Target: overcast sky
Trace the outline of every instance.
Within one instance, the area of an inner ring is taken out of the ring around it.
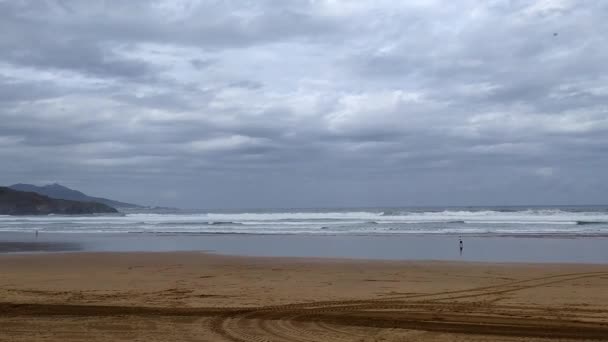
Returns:
[[[144,204],[196,208],[544,204],[608,203],[608,1],[588,0],[491,1],[297,0],[206,1],[184,0],[150,1],[0,0],[0,184],[58,182],[91,194]]]

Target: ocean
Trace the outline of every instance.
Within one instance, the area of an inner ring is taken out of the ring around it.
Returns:
[[[63,216],[0,216],[0,253],[63,252],[158,252],[191,251],[248,256],[378,259],[403,260],[450,260],[482,262],[513,262],[608,263],[608,207],[589,206],[585,207],[493,207],[313,209],[218,211],[180,210],[145,210],[125,212],[115,215]],[[464,251],[459,250],[459,239],[464,241]]]
[[[512,236],[551,235],[608,235],[608,206],[572,206],[568,207],[460,207],[438,208],[367,208],[345,209],[289,209],[226,211],[170,210],[142,210],[110,215],[64,216],[53,215],[45,216],[0,216],[0,232],[78,233],[83,234],[109,233],[192,234],[234,234],[363,235],[392,235],[415,234],[464,235],[508,235]]]

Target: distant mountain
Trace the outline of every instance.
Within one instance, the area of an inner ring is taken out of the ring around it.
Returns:
[[[79,214],[114,213],[119,212],[115,209],[105,204],[93,202],[84,202],[68,200],[55,199],[33,192],[26,192],[14,190],[6,187],[0,187],[0,215],[35,215],[64,214],[68,215]]]
[[[130,209],[142,208],[141,206],[134,204],[121,202],[104,198],[94,197],[89,196],[79,191],[71,189],[56,183],[43,186],[38,186],[30,184],[15,184],[10,186],[11,189],[19,191],[24,191],[33,192],[56,199],[60,199],[77,201],[101,203],[116,208],[132,208]]]

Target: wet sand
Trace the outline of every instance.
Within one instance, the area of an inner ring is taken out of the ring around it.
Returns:
[[[236,257],[180,252],[166,253],[106,253],[8,254],[0,256],[0,341],[298,341],[501,341],[608,340],[608,265],[474,263],[452,262],[340,260],[335,259]]]
[[[56,252],[77,251],[81,248],[76,244],[72,243],[52,242],[39,242],[17,241],[0,241],[0,253],[9,253],[32,252]]]

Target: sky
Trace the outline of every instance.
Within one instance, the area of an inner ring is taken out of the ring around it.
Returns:
[[[266,208],[461,205],[608,204],[608,0],[466,0],[450,1],[420,0],[242,0],[87,1],[69,0],[0,0],[0,184],[57,182],[90,194],[136,203],[191,208]]]

